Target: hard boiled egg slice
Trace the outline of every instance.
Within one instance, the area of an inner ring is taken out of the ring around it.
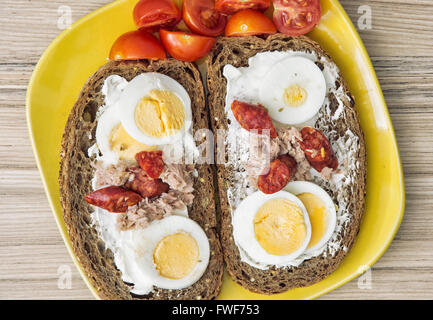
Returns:
[[[328,193],[319,186],[311,182],[299,181],[290,182],[290,183],[283,189],[297,196],[303,203],[308,213],[312,229],[311,239],[305,252],[306,253],[313,253],[324,246],[330,239],[336,227],[336,211],[334,203]]]
[[[132,248],[137,266],[141,271],[144,277],[151,280],[154,285],[160,288],[167,289],[182,289],[190,286],[200,279],[205,271],[209,262],[210,250],[208,238],[202,228],[194,221],[186,217],[173,215],[152,223],[140,232],[140,236],[134,240]]]
[[[311,237],[311,227],[307,211],[303,204],[297,197],[290,193],[285,191],[280,192],[270,195],[259,192],[254,193],[242,201],[234,213],[233,220],[233,230],[235,242],[244,250],[248,257],[256,263],[269,265],[284,266],[296,258],[304,252],[307,247]]]
[[[96,131],[96,142],[102,155],[99,160],[103,160],[107,164],[116,164],[120,160],[124,160],[135,161],[135,154],[143,151],[153,151],[157,149],[156,146],[149,146],[141,143],[132,138],[126,131],[122,125],[119,119],[118,113],[116,108],[111,107],[106,109],[99,118]]]
[[[137,141],[147,145],[162,145],[172,143],[179,140],[183,135],[191,126],[192,121],[191,102],[190,98],[183,86],[173,79],[165,75],[157,73],[145,73],[139,75],[129,82],[123,91],[118,101],[117,106],[122,124],[128,134]]]
[[[326,94],[326,80],[320,68],[312,61],[303,57],[290,57],[279,62],[274,65],[262,80],[262,84],[259,91],[260,102],[267,108],[268,112],[272,119],[285,124],[294,125],[303,123],[309,120],[316,115],[324,102]]]

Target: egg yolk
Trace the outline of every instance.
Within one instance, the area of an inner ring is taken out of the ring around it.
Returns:
[[[135,160],[135,155],[140,152],[145,151],[153,151],[157,150],[157,146],[148,146],[141,143],[132,138],[126,131],[122,125],[118,124],[111,132],[109,140],[110,146],[112,151],[113,151],[118,155],[120,160]]]
[[[313,194],[309,193],[303,193],[296,196],[303,202],[303,203],[306,208],[309,215],[312,231],[311,239],[308,248],[315,246],[322,238],[327,230],[328,224],[328,214],[324,204],[322,200],[317,196]]]
[[[190,274],[198,262],[199,256],[199,249],[196,240],[190,235],[186,233],[177,233],[165,237],[157,244],[153,253],[153,261],[156,268],[163,277],[171,279],[181,279]]]
[[[298,107],[302,105],[306,102],[307,98],[308,95],[306,90],[305,89],[298,85],[292,85],[284,90],[283,97],[283,99],[286,105],[290,107]]]
[[[281,256],[287,255],[292,253],[299,249],[303,244],[307,236],[307,230],[302,212],[298,205],[286,199],[274,199],[267,202],[260,207],[254,219],[254,229],[256,238],[260,245],[270,254]]]
[[[135,111],[134,118],[138,128],[145,134],[150,137],[159,138],[175,134],[175,133],[181,129],[185,121],[185,110],[182,102],[172,91],[152,90],[149,95],[142,98],[137,105]]]

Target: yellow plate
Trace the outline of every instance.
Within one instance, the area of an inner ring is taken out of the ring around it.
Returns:
[[[392,125],[381,90],[369,57],[352,23],[337,0],[322,0],[323,15],[320,25],[309,35],[325,48],[340,68],[355,98],[357,108],[365,135],[368,157],[368,177],[366,209],[360,232],[354,246],[340,267],[331,276],[317,284],[310,287],[292,290],[286,293],[269,297],[251,293],[243,289],[226,276],[219,299],[312,299],[338,287],[359,275],[380,258],[390,244],[398,229],[403,216],[405,196],[402,169],[397,145]],[[118,0],[92,13],[78,21],[60,35],[45,51],[35,69],[28,88],[26,104],[29,129],[37,162],[48,198],[61,233],[68,249],[84,280],[97,298],[96,290],[91,287],[86,276],[71,250],[71,244],[65,226],[60,203],[58,178],[59,166],[59,153],[62,134],[68,115],[84,83],[106,60],[107,55],[115,39],[123,33],[135,29],[132,17],[132,10],[137,0]]]

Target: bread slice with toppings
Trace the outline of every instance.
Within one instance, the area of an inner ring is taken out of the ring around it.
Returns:
[[[198,70],[194,64],[181,62],[173,59],[156,61],[112,61],[100,68],[85,84],[71,112],[65,128],[61,148],[60,178],[59,176],[61,200],[66,225],[72,245],[73,251],[92,285],[102,299],[214,299],[221,289],[223,270],[223,258],[217,228],[214,187],[214,171],[210,165],[195,165],[198,175],[194,179],[194,202],[188,209],[189,217],[198,223],[206,233],[210,246],[210,259],[207,269],[199,281],[184,289],[170,290],[155,288],[153,292],[145,296],[136,296],[130,293],[130,286],[122,281],[121,273],[115,266],[113,254],[99,237],[97,231],[92,225],[91,214],[93,210],[83,198],[92,191],[92,181],[94,170],[91,165],[94,159],[88,156],[88,148],[95,144],[95,133],[97,125],[97,111],[104,103],[104,97],[101,90],[106,78],[111,75],[118,75],[129,81],[141,73],[156,72],[169,76],[179,82],[186,90],[190,96],[194,131],[209,127],[203,84]]]
[[[310,286],[324,279],[337,269],[352,246],[358,233],[364,209],[364,202],[366,183],[366,153],[363,136],[353,98],[337,67],[336,78],[333,86],[339,93],[338,99],[332,91],[327,92],[328,103],[322,107],[314,126],[327,136],[333,147],[339,147],[340,165],[347,170],[346,178],[352,181],[337,188],[332,184],[316,177],[313,181],[327,191],[338,208],[337,218],[339,222],[333,236],[333,246],[328,245],[321,254],[303,261],[300,265],[281,268],[272,266],[265,270],[257,268],[243,260],[233,235],[232,214],[236,208],[232,207],[229,200],[228,191],[234,184],[234,167],[229,163],[217,165],[217,175],[219,190],[219,208],[221,212],[221,239],[227,271],[236,282],[250,291],[265,294],[274,294],[281,293],[293,288]],[[293,51],[316,55],[315,63],[321,70],[325,65],[336,66],[328,54],[314,41],[306,37],[292,37],[281,34],[277,34],[264,38],[256,37],[220,38],[207,58],[207,69],[208,103],[210,110],[212,128],[216,133],[218,129],[227,130],[230,124],[225,109],[227,89],[227,81],[223,74],[224,67],[229,64],[237,68],[249,66],[249,58],[261,52],[274,51]],[[348,159],[344,159],[345,146],[353,148]]]

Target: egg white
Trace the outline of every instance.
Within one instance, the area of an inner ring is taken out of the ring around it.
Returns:
[[[188,131],[192,124],[191,100],[187,92],[183,86],[175,80],[165,75],[158,73],[143,73],[131,80],[121,93],[117,105],[118,113],[123,126],[129,135],[139,142],[148,145],[161,145],[173,143],[179,140]],[[166,91],[170,91],[178,97],[184,106],[185,116],[185,120],[182,128],[174,134],[160,138],[150,137],[143,133],[138,127],[135,121],[135,110],[137,105],[141,99],[149,94],[154,89]]]
[[[293,125],[304,123],[316,115],[323,104],[325,100],[327,87],[325,78],[323,73],[317,65],[309,59],[302,57],[289,57],[274,64],[261,81],[261,85],[259,91],[260,102],[266,107],[271,118],[276,121],[286,124]],[[295,107],[287,106],[284,101],[283,97],[285,89],[293,85],[297,85],[303,88],[307,93],[306,101],[302,105]]]
[[[97,145],[99,152],[98,159],[107,165],[111,164],[115,165],[119,160],[119,156],[111,148],[110,139],[113,129],[121,123],[121,115],[124,110],[122,95],[125,89],[130,84],[125,79],[116,75],[112,75],[107,78],[104,84],[102,91],[105,96],[105,105],[98,113],[97,126],[95,136]],[[157,150],[163,150],[164,163],[180,163],[184,157],[187,163],[192,163],[192,159],[199,154],[191,133],[186,131],[190,128],[191,124],[188,125],[186,121],[184,126],[176,136],[167,137],[174,140],[172,143],[158,145]],[[178,83],[174,80],[162,74],[153,73],[152,77],[155,79],[157,78],[164,79],[165,83],[172,82],[165,80],[170,79],[176,83],[171,88],[177,88]],[[183,100],[187,101],[185,106],[190,106],[189,97],[185,90],[186,96]],[[186,113],[186,120],[191,119],[191,114],[187,112],[191,107],[185,109]],[[147,75],[143,73],[141,76]],[[189,157],[187,160],[185,157]]]
[[[190,286],[196,282],[201,278],[207,267],[210,256],[210,248],[208,239],[202,228],[194,220],[180,216],[173,215],[153,222],[146,228],[141,231],[134,240],[133,246],[129,248],[134,255],[136,265],[145,277],[151,279],[153,284],[159,288],[168,289],[182,289]],[[159,242],[165,237],[180,232],[184,232],[190,235],[196,240],[199,250],[199,260],[195,267],[188,275],[181,279],[172,279],[166,278],[160,275],[153,262],[153,255],[155,248]]]
[[[288,192],[282,191],[270,195],[257,191],[243,200],[234,212],[232,221],[233,227],[233,233],[235,241],[251,260],[260,265],[264,264],[269,265],[274,265],[278,267],[287,266],[293,260],[300,256],[306,250],[311,238],[311,226],[308,214],[305,207],[300,199]],[[301,247],[291,254],[282,256],[274,255],[267,252],[260,244],[255,237],[254,224],[254,219],[260,207],[269,200],[282,198],[294,202],[302,211],[307,232],[306,237]]]
[[[190,286],[199,280],[207,268],[210,257],[210,251],[209,240],[201,227],[194,221],[187,217],[187,214],[178,214],[167,217],[161,220],[153,221],[146,229],[134,229],[123,231],[116,228],[116,215],[100,208],[95,208],[95,212],[92,213],[92,220],[96,227],[101,238],[105,243],[107,248],[111,249],[114,255],[114,260],[117,267],[122,273],[122,280],[133,285],[131,292],[138,295],[145,295],[152,291],[154,287],[169,289],[182,289]],[[184,232],[189,234],[196,240],[199,250],[199,261],[191,273],[185,277],[179,280],[169,279],[160,276],[153,263],[153,251],[160,240],[164,237],[179,232]]]
[[[324,189],[317,185],[313,183],[305,181],[295,181],[289,183],[284,189],[284,190],[293,194],[298,195],[304,193],[310,193],[315,195],[321,199],[325,206],[325,208],[328,214],[328,225],[326,230],[320,241],[317,244],[310,248],[305,250],[305,254],[312,254],[323,247],[330,239],[332,236],[336,226],[337,218],[335,205],[332,199]]]
[[[99,117],[95,135],[97,144],[100,154],[97,159],[107,165],[112,164],[114,165],[118,163],[119,157],[117,153],[111,149],[110,138],[113,130],[121,123],[118,114],[118,110],[114,105],[111,107],[106,109]],[[164,163],[169,164],[174,164],[181,163],[182,159],[188,156],[193,159],[198,154],[194,139],[190,133],[188,133],[183,136],[183,140],[170,144],[158,145],[156,148],[163,151],[163,155]],[[188,163],[193,163],[190,159]]]
[[[113,107],[106,109],[99,117],[95,135],[98,148],[101,154],[100,160],[107,164],[115,164],[118,162],[119,158],[118,154],[111,149],[110,137],[113,129],[120,124],[119,118],[117,114],[117,109]]]

